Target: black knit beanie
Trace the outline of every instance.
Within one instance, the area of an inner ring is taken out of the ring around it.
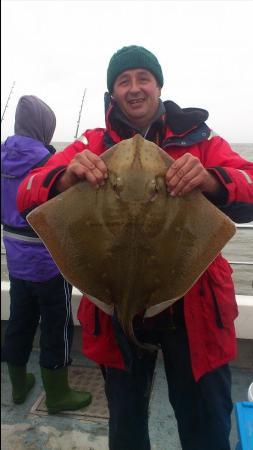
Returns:
[[[111,58],[108,66],[107,75],[107,86],[109,93],[112,93],[114,83],[116,79],[120,74],[126,70],[133,69],[141,68],[145,69],[149,71],[153,74],[161,88],[163,85],[163,75],[161,67],[155,55],[148,50],[143,47],[139,46],[131,45],[133,46],[124,47],[116,52]]]

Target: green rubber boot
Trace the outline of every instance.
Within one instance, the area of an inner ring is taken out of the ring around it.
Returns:
[[[9,363],[7,363],[9,375],[11,381],[12,387],[12,394],[13,400],[15,404],[20,404],[24,403],[29,392],[35,384],[35,376],[31,373],[26,373],[26,366],[19,366]]]
[[[92,397],[89,392],[84,392],[76,391],[70,388],[68,382],[68,368],[64,367],[59,369],[48,369],[41,367],[41,371],[42,379],[44,387],[46,394],[46,404],[49,414],[54,414],[66,410],[77,410],[84,407],[89,405],[91,403]]]

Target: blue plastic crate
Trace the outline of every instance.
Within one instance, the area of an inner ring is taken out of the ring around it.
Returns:
[[[237,445],[236,449],[241,450],[253,450],[253,402],[239,402],[235,404],[235,412],[236,416],[237,426],[239,441]]]

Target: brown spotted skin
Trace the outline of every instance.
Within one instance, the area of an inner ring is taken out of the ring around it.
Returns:
[[[121,142],[104,153],[102,157],[108,168],[109,177],[104,186],[96,190],[86,182],[81,182],[35,209],[27,216],[27,220],[44,242],[62,273],[69,282],[85,293],[100,300],[104,305],[114,305],[121,325],[125,333],[134,340],[132,325],[133,316],[141,312],[152,315],[161,311],[181,297],[189,290],[235,232],[235,225],[199,192],[195,191],[182,197],[172,197],[167,194],[164,178],[167,169],[173,161],[164,151],[154,144],[138,136]]]

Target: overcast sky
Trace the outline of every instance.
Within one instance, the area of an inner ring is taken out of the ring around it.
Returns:
[[[16,83],[2,122],[2,140],[12,134],[16,104],[20,96],[26,94],[37,95],[53,109],[58,119],[53,141],[73,141],[84,89],[87,88],[78,134],[89,128],[104,126],[103,95],[106,90],[106,71],[109,60],[113,53],[123,46],[135,44],[145,46],[156,55],[163,69],[165,83],[162,92],[162,100],[172,99],[182,107],[196,106],[208,109],[210,114],[208,125],[230,142],[253,142],[253,1],[120,1],[70,1],[36,0],[26,1],[2,0],[2,82],[1,117],[14,80]]]

